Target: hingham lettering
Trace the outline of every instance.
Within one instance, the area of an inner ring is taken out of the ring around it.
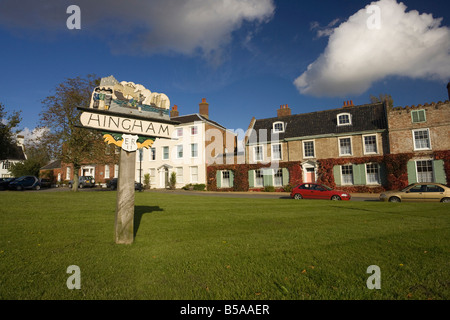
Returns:
[[[141,136],[164,137],[169,139],[173,130],[173,125],[151,121],[129,118],[112,115],[99,114],[88,112],[83,112],[80,117],[81,124],[86,127],[111,131],[114,132],[129,133]]]

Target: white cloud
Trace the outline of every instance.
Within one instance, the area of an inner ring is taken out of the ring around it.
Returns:
[[[75,2],[81,8],[81,30],[71,33],[82,32],[94,33],[109,43],[116,52],[141,53],[146,54],[174,52],[189,55],[200,53],[205,56],[210,56],[219,51],[231,41],[233,31],[239,29],[244,22],[253,22],[260,23],[265,22],[272,18],[275,9],[273,0],[157,0],[124,0],[79,0]],[[3,0],[0,4],[0,23],[9,28],[26,30],[33,29],[40,29],[63,32],[67,32],[66,21],[69,16],[66,12],[67,7],[74,1],[62,0],[48,0],[44,6],[41,1],[29,0]]]
[[[393,0],[381,0],[370,4],[378,6],[381,20],[378,28],[369,27],[367,20],[373,16],[373,11],[367,12],[367,7],[358,11],[347,20],[331,31],[327,29],[329,36],[328,44],[325,50],[313,63],[309,65],[306,71],[293,82],[301,93],[317,96],[343,96],[349,94],[362,94],[375,82],[390,76],[401,76],[413,78],[424,78],[448,81],[450,74],[450,28],[441,25],[442,19],[436,19],[430,14],[421,14],[415,10],[406,12],[406,6]],[[318,24],[313,24],[311,29],[318,29]]]
[[[38,141],[44,134],[45,132],[49,131],[49,129],[45,127],[39,127],[32,129],[32,130],[27,127],[26,127],[16,135],[20,135],[24,136],[24,140],[25,144],[30,143],[34,143]]]

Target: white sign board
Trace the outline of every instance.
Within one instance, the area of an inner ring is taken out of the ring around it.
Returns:
[[[102,130],[144,136],[163,138],[168,138],[170,139],[174,130],[174,125],[162,122],[148,120],[129,118],[123,116],[104,114],[89,112],[84,111],[80,117],[81,124],[85,127]]]

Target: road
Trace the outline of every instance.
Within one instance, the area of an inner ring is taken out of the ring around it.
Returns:
[[[178,195],[194,195],[201,196],[218,197],[241,198],[249,198],[272,199],[290,199],[289,193],[271,192],[224,192],[202,191],[169,190],[159,189],[152,189],[143,191],[145,193],[162,193]],[[379,194],[372,194],[356,193],[352,195],[351,201],[379,201]],[[52,192],[69,191],[69,188],[64,187],[58,188],[42,189],[38,191],[26,191],[29,192]],[[94,188],[87,188],[79,189],[80,192],[109,192],[109,189],[96,187]]]

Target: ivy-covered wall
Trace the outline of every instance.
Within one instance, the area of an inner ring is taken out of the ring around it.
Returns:
[[[317,182],[349,192],[365,192],[378,193],[387,190],[393,190],[405,188],[409,184],[408,175],[408,162],[414,157],[420,157],[422,154],[412,153],[403,153],[401,154],[390,154],[379,156],[370,156],[355,158],[339,158],[323,159],[317,160],[318,166],[318,171]],[[263,188],[251,188],[249,182],[249,172],[258,169],[270,168],[270,164],[239,164],[235,165],[216,165],[207,167],[207,188],[211,191],[238,191],[261,190]],[[336,184],[334,167],[348,164],[357,165],[354,167],[368,163],[378,163],[380,170],[381,185],[356,185],[360,181],[355,181],[355,185],[347,186],[341,186]],[[301,162],[297,161],[291,162],[281,162],[278,164],[279,168],[287,168],[289,175],[289,186],[293,187],[303,182]],[[431,154],[423,154],[432,157],[436,160],[442,160],[446,178],[447,186],[450,186],[450,151],[436,151]],[[229,170],[233,172],[233,182],[232,187],[226,189],[217,187],[217,171]],[[275,191],[285,191],[284,188],[279,188]]]

